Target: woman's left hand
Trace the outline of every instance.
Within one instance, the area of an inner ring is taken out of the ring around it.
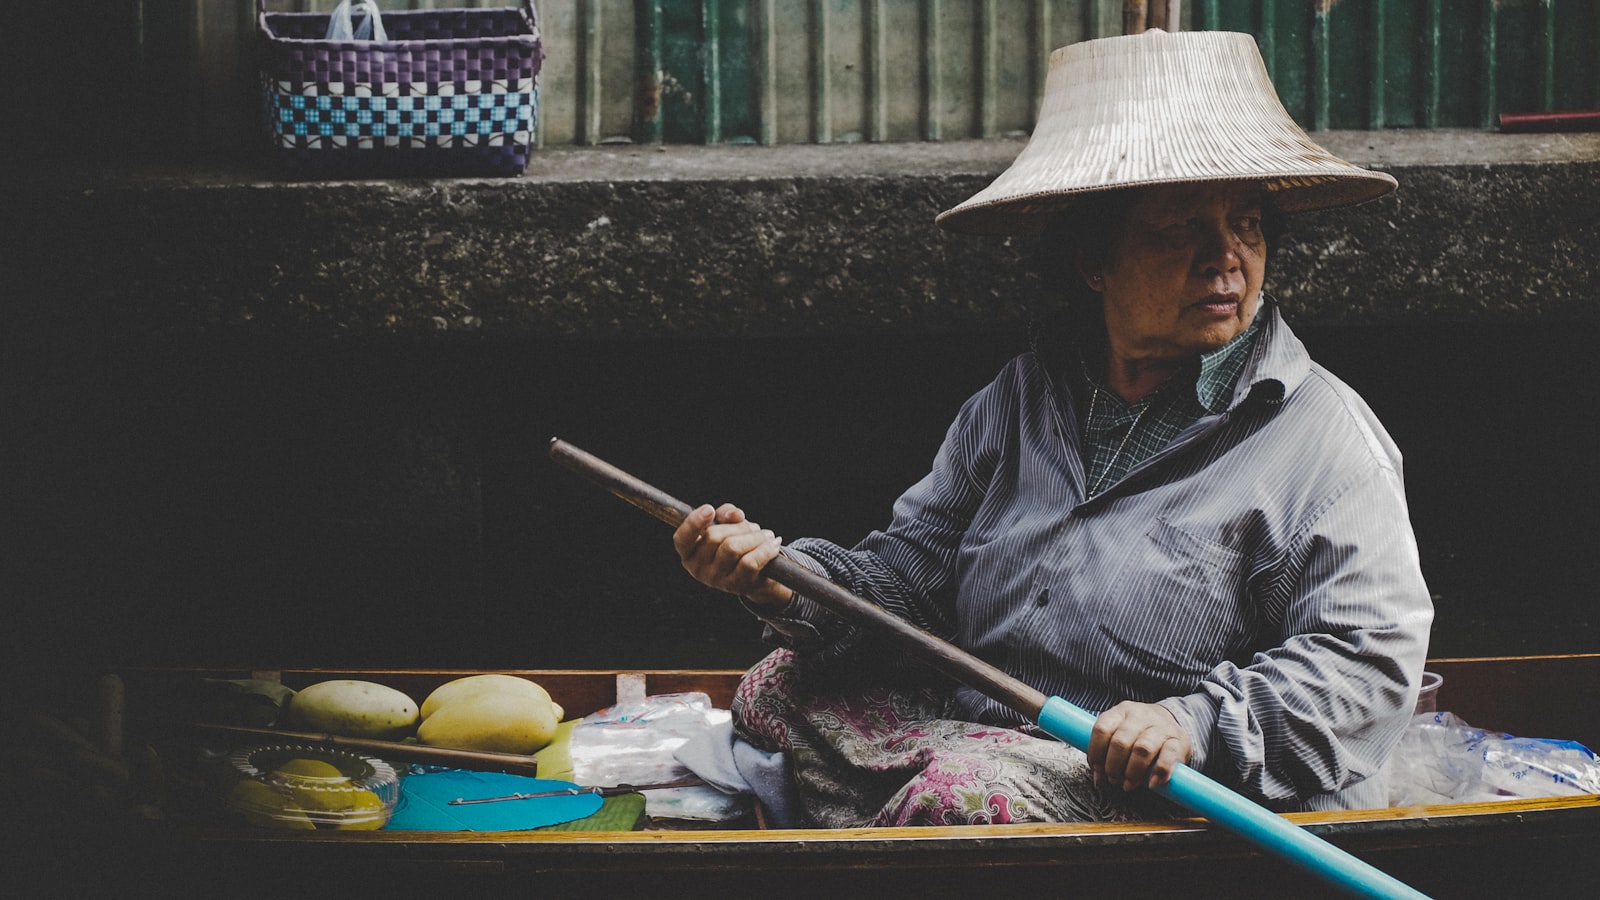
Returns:
[[[1125,791],[1131,791],[1142,785],[1156,787],[1166,783],[1177,765],[1188,762],[1191,749],[1188,737],[1170,712],[1158,704],[1125,701],[1100,714],[1095,723],[1087,755],[1098,785],[1118,785]]]

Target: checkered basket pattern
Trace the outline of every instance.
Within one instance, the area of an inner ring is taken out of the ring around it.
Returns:
[[[265,113],[273,145],[292,173],[307,177],[468,176],[516,176],[525,170],[534,141],[537,112],[537,79],[543,51],[532,4],[511,8],[396,11],[381,14],[388,41],[326,41],[329,13],[269,13],[265,0],[257,0]]]

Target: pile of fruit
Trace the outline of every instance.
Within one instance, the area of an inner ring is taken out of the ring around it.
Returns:
[[[423,745],[459,749],[531,754],[551,743],[564,712],[543,687],[528,679],[506,674],[482,674],[455,679],[432,691],[419,707],[406,693],[372,682],[353,680],[329,680],[306,687],[291,698],[286,709],[286,726],[341,736],[401,741],[413,736]]]
[[[431,692],[420,706],[404,692],[374,682],[339,678],[315,683],[285,698],[281,724],[288,729],[370,740],[416,742],[425,746],[530,755],[551,743],[564,712],[543,687],[530,680],[512,675],[484,674],[454,679]],[[382,828],[395,807],[393,776],[372,778],[374,765],[387,768],[378,760],[308,748],[292,748],[278,752],[269,768],[257,770],[249,760],[235,763],[253,773],[232,786],[227,804],[252,824],[291,829],[331,828],[341,830]]]
[[[253,825],[291,829],[376,830],[384,826],[392,812],[398,795],[398,780],[392,769],[378,760],[367,761],[355,755],[309,747],[263,748],[239,753],[237,765],[250,770],[265,757],[275,757],[271,768],[255,777],[242,778],[234,784],[227,797],[227,805]]]
[[[398,797],[398,777],[374,777],[373,769],[388,767],[378,757],[297,743],[293,731],[465,750],[530,755],[552,743],[565,712],[537,682],[510,674],[482,674],[455,679],[430,692],[420,705],[406,693],[378,683],[347,679],[326,680],[296,691],[275,681],[144,674],[127,685],[114,673],[70,684],[10,711],[6,741],[0,741],[0,799],[18,821],[75,827],[84,822],[189,820],[218,814],[217,800],[248,821],[280,828],[382,828]],[[278,751],[242,768],[214,754],[196,753],[194,723],[273,730],[285,734]]]

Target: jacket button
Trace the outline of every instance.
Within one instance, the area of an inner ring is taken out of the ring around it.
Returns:
[[[1049,601],[1049,589],[1045,588],[1038,596],[1036,600],[1036,606],[1041,608],[1047,605]]]

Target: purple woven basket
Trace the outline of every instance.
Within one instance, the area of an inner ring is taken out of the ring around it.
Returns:
[[[265,0],[258,0],[258,27],[265,112],[273,146],[293,174],[306,177],[471,176],[517,176],[525,170],[533,144],[537,111],[537,79],[543,55],[532,0],[520,7],[382,12],[387,41],[326,41],[329,13],[269,13]]]

